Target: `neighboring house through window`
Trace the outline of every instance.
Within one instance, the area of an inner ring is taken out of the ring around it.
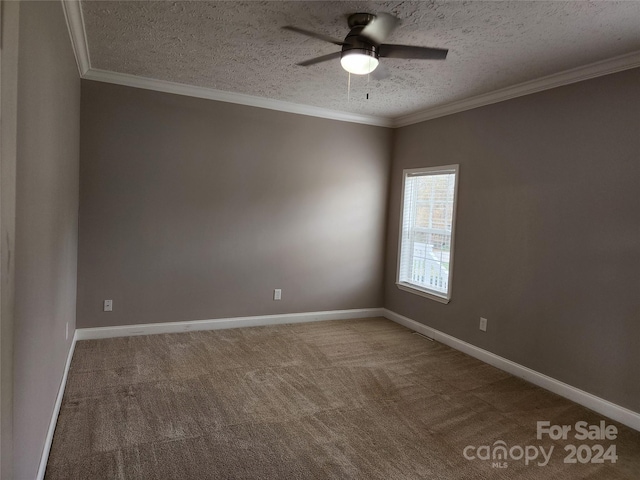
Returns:
[[[449,303],[451,296],[451,278],[453,262],[453,246],[456,206],[458,165],[451,166],[410,169],[403,171],[403,183],[397,284],[398,288],[442,302]]]

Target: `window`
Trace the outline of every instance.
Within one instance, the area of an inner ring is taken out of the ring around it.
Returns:
[[[456,207],[458,164],[442,167],[403,170],[403,186],[400,231],[400,244],[397,281],[398,288],[448,304],[451,297],[451,276],[453,261],[453,244]]]

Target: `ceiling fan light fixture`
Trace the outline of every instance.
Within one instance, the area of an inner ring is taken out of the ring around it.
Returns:
[[[341,65],[347,72],[358,75],[365,75],[370,73],[376,69],[379,63],[378,59],[373,52],[359,50],[361,51],[351,51],[343,52],[341,59]]]

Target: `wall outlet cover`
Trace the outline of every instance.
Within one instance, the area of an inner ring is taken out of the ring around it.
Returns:
[[[486,332],[487,330],[487,326],[488,320],[485,318],[481,317],[480,320],[480,324],[479,329],[482,331]]]

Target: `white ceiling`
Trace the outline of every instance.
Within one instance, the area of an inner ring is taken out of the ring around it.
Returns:
[[[108,71],[361,115],[392,119],[439,107],[640,50],[640,1],[421,1],[417,2],[223,1],[137,1],[107,2],[83,0],[81,4],[91,69]],[[392,76],[378,81],[352,75],[350,100],[347,95],[348,74],[341,68],[338,60],[308,67],[295,66],[297,62],[339,50],[337,46],[281,29],[283,25],[294,25],[342,39],[349,32],[345,17],[354,12],[390,12],[403,22],[386,42],[448,48],[449,54],[446,61],[380,59]]]

